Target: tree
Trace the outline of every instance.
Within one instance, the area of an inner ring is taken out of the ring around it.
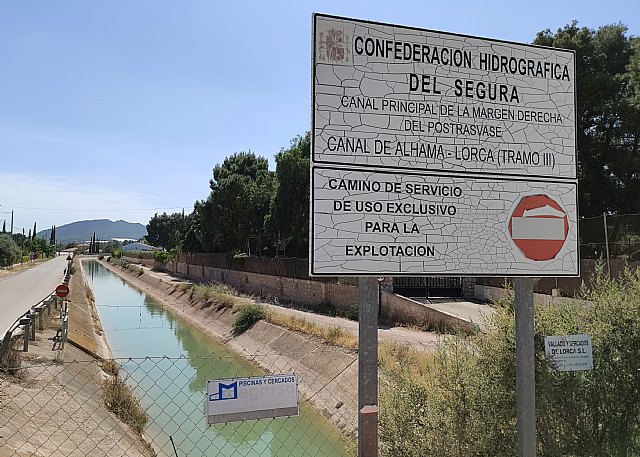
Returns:
[[[306,256],[308,252],[309,200],[310,135],[308,131],[304,136],[298,136],[292,140],[289,148],[281,150],[276,156],[276,166],[277,190],[271,203],[270,212],[266,221],[266,228],[274,239],[287,243],[286,252],[294,256]]]
[[[12,236],[12,238],[16,243],[19,246],[23,246],[25,243],[27,239],[27,238],[24,234],[18,233],[14,233]]]
[[[626,35],[627,27],[621,24],[603,26],[596,31],[585,27],[579,28],[576,21],[553,33],[548,29],[537,34],[535,44],[576,50],[577,121],[578,167],[580,212],[582,216],[595,216],[604,213],[640,213],[640,161],[638,146],[640,135],[640,44]]]
[[[3,233],[0,236],[0,266],[10,266],[16,263],[21,259],[22,253],[19,247],[12,238],[9,234]]]
[[[122,247],[122,242],[115,240],[109,240],[102,249],[104,253],[111,253],[118,249]]]
[[[205,201],[196,203],[200,225],[198,232],[198,238],[204,250],[230,252],[246,250],[251,237],[264,238],[264,223],[275,189],[274,173],[268,170],[268,161],[263,157],[257,156],[251,152],[241,152],[226,158],[222,164],[217,164],[213,170],[213,178],[210,182],[211,193]]]
[[[178,247],[184,239],[190,223],[189,216],[185,216],[184,213],[176,213],[178,212],[169,215],[165,213],[159,215],[156,213],[150,220],[146,227],[147,231],[146,241],[155,246],[160,246],[167,250]]]
[[[6,221],[3,221],[2,232],[2,233],[6,233]]]
[[[34,222],[34,225],[32,235],[32,240],[35,240],[36,238],[36,222]]]

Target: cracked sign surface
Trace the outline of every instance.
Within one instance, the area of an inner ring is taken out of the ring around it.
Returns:
[[[316,14],[314,24],[311,247],[311,275],[385,274],[441,274],[551,276],[578,275],[575,122],[575,63],[574,52]],[[545,195],[562,206],[569,227],[555,256],[525,256],[519,246],[523,236],[534,236],[536,243],[545,243],[544,232],[553,235],[549,241],[558,244],[551,218],[512,216],[518,202],[530,195]],[[511,232],[516,225],[516,242]]]

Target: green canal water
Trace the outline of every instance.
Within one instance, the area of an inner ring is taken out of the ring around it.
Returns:
[[[152,441],[157,454],[175,457],[196,456],[253,457],[261,456],[296,457],[301,456],[336,457],[346,455],[345,443],[338,432],[319,414],[306,403],[300,403],[300,416],[207,426],[205,417],[206,380],[251,376],[265,374],[260,368],[234,355],[223,345],[168,311],[144,293],[133,287],[95,261],[84,262],[84,271],[95,297],[97,309],[109,344],[129,384],[148,413],[149,419],[144,432]]]

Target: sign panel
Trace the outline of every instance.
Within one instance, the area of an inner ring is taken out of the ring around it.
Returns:
[[[341,274],[414,275],[424,274],[484,275],[535,276],[576,274],[578,265],[577,248],[578,243],[575,184],[506,179],[470,179],[454,175],[450,176],[342,169],[317,166],[314,170],[313,231],[315,235],[312,243],[313,275],[332,274],[339,270]],[[546,262],[534,261],[529,257],[527,245],[548,244]],[[537,217],[538,212],[546,210],[546,202],[553,202],[562,218]],[[520,212],[524,202],[534,214]],[[552,238],[549,243],[539,237]],[[551,221],[550,227],[543,229],[547,222]],[[522,219],[516,224],[512,221]]]
[[[314,115],[313,124],[313,162],[416,170],[414,169],[546,177],[563,180],[576,179],[575,96],[574,52],[569,51],[335,17],[315,15]]]
[[[207,423],[211,424],[286,416],[295,416],[299,415],[298,398],[298,383],[296,374],[280,374],[271,376],[208,381],[207,388]]]
[[[70,290],[68,286],[64,284],[60,284],[60,285],[56,287],[55,291],[57,296],[62,298],[67,296],[69,294]]]
[[[557,336],[545,336],[545,352],[552,369],[559,371],[584,371],[593,369],[592,341],[591,336],[586,334],[579,335]]]
[[[575,117],[575,55],[569,51],[316,14],[314,20],[313,104],[310,247],[311,275],[456,275],[575,276],[579,273]]]

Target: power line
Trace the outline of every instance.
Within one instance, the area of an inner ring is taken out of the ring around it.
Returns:
[[[128,208],[124,209],[120,208],[80,208],[82,209],[74,208],[52,208],[32,207],[28,207],[8,205],[2,205],[7,207],[11,207],[15,209],[40,210],[49,211],[137,211],[166,210],[170,210],[183,209],[187,205],[172,207],[142,208]]]

